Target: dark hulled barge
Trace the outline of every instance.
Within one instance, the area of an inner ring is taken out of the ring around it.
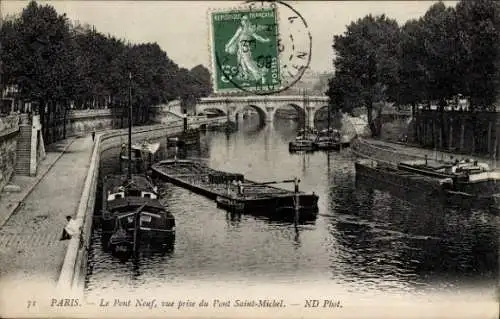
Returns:
[[[131,198],[146,198],[157,199],[157,187],[152,184],[149,178],[143,175],[137,175],[133,174],[129,176],[125,175],[109,175],[104,178],[103,182],[103,196],[101,222],[103,233],[112,232],[114,228],[114,215],[110,209],[113,202],[118,199]]]
[[[153,177],[161,179],[187,189],[216,201],[218,206],[232,212],[265,215],[287,219],[298,212],[298,218],[302,220],[310,220],[316,218],[318,211],[318,196],[313,193],[295,192],[271,186],[269,184],[278,182],[259,183],[245,179],[244,175],[231,173],[215,170],[196,162],[189,160],[164,160],[152,166]],[[298,198],[298,206],[295,205]]]
[[[157,189],[150,181],[147,177],[140,175],[108,175],[103,182],[103,197],[101,222],[103,235],[107,238],[107,248],[114,253],[128,253],[132,251],[134,243],[146,241],[152,244],[167,245],[171,244],[175,237],[175,221],[174,217],[161,203],[158,198]]]
[[[132,251],[134,242],[146,242],[153,245],[164,246],[171,245],[175,238],[175,220],[173,215],[156,199],[145,199],[132,197],[114,200],[108,207],[114,218],[114,225],[112,234],[109,239],[107,247],[116,253],[126,253]]]
[[[407,192],[419,192],[420,194],[433,195],[451,206],[473,207],[489,207],[497,212],[500,208],[500,172],[492,170],[485,164],[472,161],[454,162],[441,162],[426,160],[405,161],[396,165],[372,160],[366,159],[355,162],[356,175],[383,182],[392,186],[398,187]]]

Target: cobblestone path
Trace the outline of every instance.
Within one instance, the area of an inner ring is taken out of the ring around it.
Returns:
[[[66,252],[68,241],[59,241],[63,228],[66,223],[65,215],[75,216],[89,165],[93,143],[91,137],[87,136],[75,140],[61,157],[28,196],[24,200],[19,207],[0,229],[0,286],[3,281],[18,280],[25,282],[29,280],[57,282]]]

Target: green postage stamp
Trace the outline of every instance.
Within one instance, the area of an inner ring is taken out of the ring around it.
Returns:
[[[259,9],[231,10],[210,12],[211,42],[213,68],[214,92],[219,93],[228,93],[242,90],[259,93],[274,92],[281,87],[280,66],[278,47],[278,28],[276,8],[268,7]]]

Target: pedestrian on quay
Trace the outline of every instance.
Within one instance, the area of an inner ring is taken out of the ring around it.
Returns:
[[[237,182],[238,189],[238,193],[239,195],[243,195],[243,187],[242,182],[243,181],[239,180]]]
[[[72,217],[68,215],[66,218],[68,223],[66,225],[63,230],[62,236],[61,236],[60,240],[67,240],[78,234],[81,230],[81,226],[76,220],[72,219]]]
[[[95,139],[95,130],[93,130],[91,134],[92,136],[92,141],[96,140]]]

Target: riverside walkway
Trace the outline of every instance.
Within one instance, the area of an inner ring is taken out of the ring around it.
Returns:
[[[39,164],[37,177],[25,177],[15,176],[11,183],[21,186],[21,193],[0,193],[0,288],[8,283],[21,282],[25,283],[32,282],[57,283],[69,241],[59,241],[62,231],[67,222],[65,216],[70,215],[75,217],[89,165],[94,143],[90,135],[84,137],[67,139],[50,146],[47,150],[47,157]]]

